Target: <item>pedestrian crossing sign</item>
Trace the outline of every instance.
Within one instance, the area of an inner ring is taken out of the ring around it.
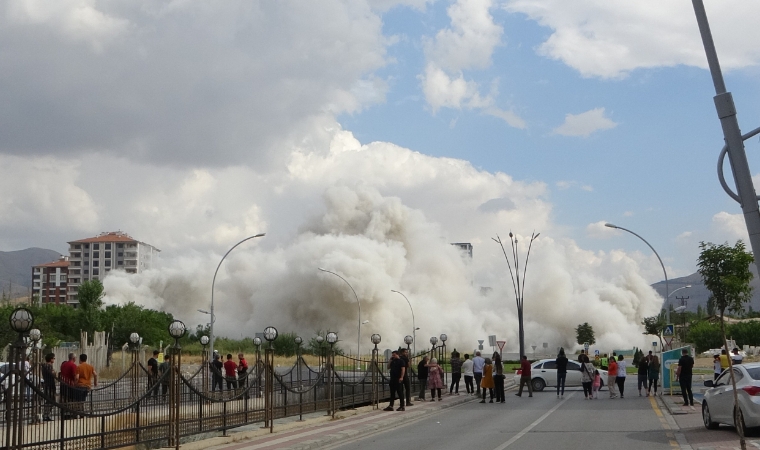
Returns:
[[[670,336],[674,336],[674,324],[667,324],[663,330],[663,336],[669,337]]]

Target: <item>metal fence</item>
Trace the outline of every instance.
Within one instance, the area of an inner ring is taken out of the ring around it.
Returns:
[[[10,362],[0,379],[3,397],[0,406],[4,419],[0,424],[2,447],[10,449],[70,449],[115,448],[140,444],[152,447],[178,447],[183,437],[205,433],[226,431],[239,426],[260,423],[271,430],[275,419],[323,411],[333,415],[340,409],[378,403],[390,397],[387,375],[387,363],[374,348],[371,358],[355,358],[328,351],[319,356],[317,365],[310,365],[299,355],[291,368],[275,367],[273,349],[257,352],[255,361],[244,376],[228,379],[205,359],[195,373],[183,373],[181,348],[175,347],[170,353],[161,373],[154,375],[140,362],[136,351],[132,355],[132,363],[117,379],[107,380],[89,390],[57,382],[54,392],[44,386],[39,354],[33,354],[29,366],[25,361],[26,347],[21,339],[12,347]],[[441,363],[446,350],[436,348],[412,358],[410,375],[411,391],[417,392],[416,364],[425,355],[438,357]]]

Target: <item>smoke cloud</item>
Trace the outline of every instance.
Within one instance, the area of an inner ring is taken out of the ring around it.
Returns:
[[[533,245],[525,283],[526,345],[575,347],[575,326],[588,321],[594,328],[600,348],[641,346],[646,342],[640,326],[641,318],[658,313],[662,301],[641,275],[636,261],[621,252],[597,252],[581,249],[551,221],[551,205],[546,199],[546,186],[541,183],[522,183],[505,174],[477,170],[465,161],[430,157],[387,143],[360,144],[349,132],[336,129],[327,150],[294,150],[287,170],[262,177],[241,169],[187,173],[174,194],[136,197],[141,212],[160,211],[161,227],[151,227],[148,219],[133,236],[163,249],[161,265],[136,276],[115,271],[104,280],[108,303],[133,302],[169,311],[192,327],[209,319],[195,310],[209,308],[212,275],[221,257],[237,240],[261,231],[268,235],[241,245],[223,263],[215,285],[216,334],[233,337],[250,336],[270,325],[308,337],[318,330],[337,330],[346,350],[356,349],[359,306],[349,287],[338,277],[318,270],[319,266],[342,275],[356,291],[361,308],[363,352],[370,348],[369,334],[381,333],[384,347],[398,346],[413,327],[410,306],[393,289],[403,292],[412,303],[419,347],[427,345],[428,337],[448,333],[451,346],[468,350],[492,333],[507,341],[505,351],[518,349],[515,298],[504,255],[490,237],[517,232],[522,265],[530,231],[542,232]],[[461,252],[452,242],[470,242],[475,246],[473,259]],[[181,236],[192,237],[191,246],[183,245]],[[249,199],[239,192],[256,192]]]

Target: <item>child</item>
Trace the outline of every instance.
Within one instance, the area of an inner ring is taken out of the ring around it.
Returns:
[[[592,398],[598,398],[598,392],[600,388],[601,384],[601,378],[600,374],[598,370],[595,370],[594,372],[593,389],[593,393]]]

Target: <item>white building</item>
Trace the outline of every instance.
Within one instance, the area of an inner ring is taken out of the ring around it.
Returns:
[[[122,231],[102,233],[98,236],[69,242],[69,258],[67,304],[78,305],[77,294],[79,285],[85,281],[96,279],[102,280],[111,270],[123,270],[129,273],[139,273],[150,268],[157,261],[160,250],[148,244],[136,240]]]

